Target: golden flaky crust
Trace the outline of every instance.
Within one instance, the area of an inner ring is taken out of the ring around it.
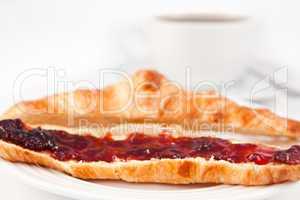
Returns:
[[[58,94],[40,99],[31,101],[26,101],[16,104],[5,113],[1,118],[20,118],[24,121],[31,124],[53,124],[66,126],[91,125],[99,124],[103,126],[109,126],[116,123],[135,122],[145,122],[172,124],[182,125],[185,129],[200,130],[208,130],[231,131],[245,133],[273,135],[279,135],[293,137],[300,137],[300,122],[295,120],[287,119],[278,116],[266,109],[255,108],[256,109],[238,105],[234,102],[211,91],[205,92],[192,92],[184,90],[176,84],[167,80],[164,76],[157,72],[152,70],[137,71],[130,79],[124,80],[100,90],[78,90],[73,92]]]

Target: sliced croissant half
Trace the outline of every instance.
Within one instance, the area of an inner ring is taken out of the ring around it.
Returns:
[[[97,124],[104,126],[128,122],[135,123],[142,123],[147,122],[163,124],[176,124],[181,126],[186,129],[199,130],[208,130],[227,131],[245,133],[270,135],[296,137],[300,136],[300,122],[291,119],[287,119],[279,116],[266,109],[244,107],[212,91],[203,92],[187,91],[173,82],[166,79],[166,77],[156,71],[150,70],[143,70],[135,73],[130,79],[126,79],[100,90],[78,90],[54,95],[35,100],[20,102],[9,109],[1,118],[8,119],[21,118],[25,123],[34,124],[52,124],[71,127],[80,125]]]
[[[279,183],[287,181],[295,181],[300,179],[300,145],[295,145],[285,149],[263,145],[247,143],[235,143],[231,141],[218,138],[200,136],[184,135],[180,132],[170,134],[164,127],[159,127],[162,130],[137,132],[130,128],[122,133],[118,130],[107,132],[97,128],[89,130],[88,134],[79,134],[79,128],[71,129],[56,126],[51,128],[38,127],[34,128],[18,119],[14,120],[0,120],[0,157],[12,162],[20,162],[52,168],[82,179],[109,179],[140,183],[144,182],[176,184],[209,183],[217,183],[247,185],[263,185]],[[140,128],[144,129],[143,125],[135,125]],[[102,134],[96,133],[100,131]],[[91,134],[99,136],[91,136]]]

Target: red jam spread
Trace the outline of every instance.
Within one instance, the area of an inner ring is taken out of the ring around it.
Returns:
[[[63,161],[73,160],[86,162],[101,161],[112,162],[116,160],[149,160],[153,158],[160,159],[166,158],[177,159],[175,158],[199,157],[207,159],[213,158],[216,160],[222,160],[234,163],[242,163],[253,162],[260,165],[271,163],[300,164],[300,145],[291,146],[289,149],[283,150],[252,144],[234,144],[227,140],[209,137],[199,137],[195,138],[185,137],[172,137],[170,134],[162,133],[157,136],[150,136],[140,133],[133,133],[123,140],[114,140],[109,134],[102,138],[93,137],[88,135],[82,136],[70,134],[64,131],[54,130],[47,130],[39,128],[32,128],[26,127],[19,118],[14,120],[6,120],[0,121],[0,139],[7,142],[35,151],[48,153],[54,158]]]

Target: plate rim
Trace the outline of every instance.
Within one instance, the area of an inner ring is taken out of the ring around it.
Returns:
[[[69,178],[75,179],[80,181],[77,183],[73,182],[73,186],[81,183],[82,181],[87,183],[89,188],[94,189],[96,188],[100,190],[94,193],[88,192],[77,191],[76,188],[70,187],[62,187],[58,183],[57,185],[52,182],[48,182],[44,179],[39,179],[35,176],[29,176],[31,175],[22,171],[20,167],[25,167],[31,170],[36,170],[32,167],[36,167],[42,170],[55,176],[60,175],[59,178],[66,178],[62,176],[69,176],[58,171],[38,166],[30,166],[25,164],[19,163],[12,163],[5,161],[1,159],[1,161],[6,167],[8,169],[14,172],[13,174],[24,183],[41,190],[47,192],[64,197],[67,197],[75,199],[99,199],[97,193],[100,192],[101,187],[104,192],[100,199],[109,200],[115,200],[119,196],[120,198],[120,193],[124,193],[128,196],[123,197],[124,200],[131,199],[142,199],[146,200],[156,198],[166,198],[174,200],[181,199],[179,195],[189,195],[188,192],[191,194],[197,194],[201,195],[208,194],[204,187],[203,191],[195,189],[179,191],[172,190],[162,191],[151,191],[134,189],[122,188],[114,188],[113,186],[99,185],[99,184],[71,177]],[[294,183],[295,182],[287,182],[287,183],[268,186],[253,186],[249,187],[243,186],[219,185],[225,188],[233,189],[232,192],[235,192],[234,187],[241,189],[241,193],[229,196],[231,200],[238,200],[249,199],[253,200],[257,199],[261,199],[275,195],[280,191],[285,188]],[[109,192],[113,189],[119,193],[116,195],[109,195]],[[242,194],[244,189],[245,191],[251,188],[251,193]],[[143,198],[145,197],[140,198],[142,193],[149,197]],[[152,194],[150,198],[148,195]],[[227,198],[222,197],[223,200]],[[93,188],[90,187],[94,184]],[[219,198],[213,198],[216,199],[221,199]],[[153,192],[155,194],[153,197]],[[70,182],[71,179],[68,180]],[[260,189],[256,191],[256,189]]]

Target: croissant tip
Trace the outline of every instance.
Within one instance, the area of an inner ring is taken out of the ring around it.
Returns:
[[[134,82],[138,83],[139,82],[150,82],[156,84],[158,86],[160,85],[162,81],[166,79],[165,76],[156,70],[154,69],[142,69],[144,70],[139,70],[134,73],[133,78]]]

